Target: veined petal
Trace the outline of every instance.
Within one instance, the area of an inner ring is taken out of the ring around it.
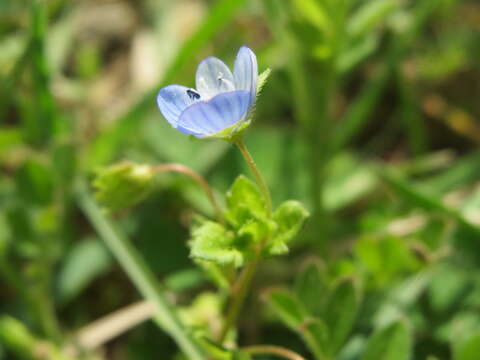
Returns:
[[[189,91],[192,95],[194,92],[190,89],[184,86],[178,85],[170,85],[165,87],[160,90],[157,96],[157,103],[160,110],[162,114],[171,125],[176,128],[177,126],[178,119],[183,111],[190,105],[197,100],[195,96],[189,95]]]
[[[251,49],[243,45],[238,51],[234,66],[234,72],[235,88],[238,90],[244,90],[250,92],[250,104],[254,103],[256,96],[257,83],[258,75],[258,69],[257,60],[255,55]]]
[[[200,94],[204,98],[210,98],[220,93],[235,90],[233,76],[230,70],[223,61],[215,57],[208,57],[199,64],[196,74],[196,87]]]
[[[178,129],[186,133],[189,133],[199,137],[207,136],[216,133],[229,127],[242,120],[248,113],[250,106],[250,95],[249,91],[237,90],[220,94],[207,101],[198,101],[187,108],[181,115],[178,121]]]

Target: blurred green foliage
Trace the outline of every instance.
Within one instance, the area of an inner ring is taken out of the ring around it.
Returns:
[[[85,210],[79,193],[98,171],[119,160],[146,164],[183,163],[203,175],[218,193],[225,193],[239,173],[250,174],[236,149],[223,142],[193,140],[173,130],[156,109],[155,96],[161,86],[171,83],[193,84],[196,64],[206,56],[213,55],[232,61],[238,47],[246,43],[258,54],[260,70],[273,69],[257,105],[255,121],[246,134],[246,142],[270,185],[275,207],[289,199],[301,199],[313,215],[285,257],[273,257],[262,264],[237,331],[242,344],[275,344],[290,348],[309,359],[370,360],[439,359],[480,360],[480,154],[476,148],[480,142],[480,4],[475,0],[219,0],[143,1],[123,0],[0,0],[0,341],[0,359],[146,359],[153,358],[178,359],[177,348],[163,332],[149,322],[134,323],[121,337],[96,346],[85,344],[85,353],[71,350],[81,339],[78,331],[99,318],[142,299],[104,245],[105,234],[98,230]],[[225,283],[212,264],[200,262],[202,273],[187,255],[188,229],[196,212],[213,219],[214,211],[201,189],[187,177],[159,173],[147,197],[122,193],[113,206],[116,231],[131,239],[165,290],[201,334],[218,334],[218,318],[225,301]],[[210,280],[215,279],[220,291],[213,296]],[[234,356],[250,358],[242,352]]]

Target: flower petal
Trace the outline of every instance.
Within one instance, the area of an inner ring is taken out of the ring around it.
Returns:
[[[229,127],[242,120],[247,114],[250,107],[250,93],[247,91],[237,91],[224,92],[207,101],[198,101],[187,108],[181,115],[178,121],[178,129],[186,133],[192,134],[198,137],[207,136],[216,133]]]
[[[157,96],[157,103],[160,110],[162,114],[171,125],[176,128],[179,117],[184,110],[197,99],[193,96],[189,95],[188,92],[192,90],[184,86],[178,85],[170,85],[165,87],[160,90]]]
[[[254,103],[256,96],[258,73],[258,69],[257,60],[255,55],[251,49],[243,45],[238,51],[234,66],[234,73],[235,86],[237,90],[245,90],[250,92],[250,104]]]
[[[223,92],[231,91],[235,90],[233,76],[229,68],[219,59],[215,57],[208,57],[199,64],[196,74],[196,87],[202,97],[209,98]]]

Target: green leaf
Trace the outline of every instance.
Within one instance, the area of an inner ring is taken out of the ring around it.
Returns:
[[[328,327],[330,336],[329,341],[329,349],[332,354],[337,353],[343,345],[353,326],[357,315],[359,304],[359,299],[354,284],[353,279],[348,278],[340,281],[334,289],[328,299],[323,317]]]
[[[144,199],[152,188],[155,171],[149,165],[140,165],[128,162],[124,162],[105,168],[98,172],[97,177],[92,184],[96,189],[96,197],[99,202],[111,211],[115,211],[132,206]]]
[[[59,271],[58,283],[57,285],[59,298],[62,303],[66,303],[74,298],[92,282],[95,278],[104,273],[112,266],[112,259],[108,251],[101,242],[95,239],[78,242],[65,257],[63,264]]]
[[[263,240],[270,238],[277,228],[277,224],[271,220],[258,218],[258,219],[252,220],[244,224],[238,231],[237,245],[246,249],[248,247],[253,244],[258,243]]]
[[[453,265],[445,264],[438,266],[429,284],[428,298],[431,309],[438,314],[445,313],[450,310],[452,311],[459,306],[459,301],[462,301],[464,297],[468,292],[471,285],[470,280],[465,270]]]
[[[304,325],[301,330],[302,337],[309,348],[318,360],[326,358],[325,354],[328,347],[329,341],[329,334],[328,329],[324,322],[319,319],[309,319]]]
[[[288,327],[298,332],[300,327],[308,317],[308,314],[306,310],[300,302],[293,294],[286,290],[270,290],[267,295],[267,300],[270,307]]]
[[[234,247],[234,242],[235,238],[233,233],[229,231],[219,224],[211,221],[204,221],[199,225],[194,227],[190,244],[191,248],[191,257],[203,260],[212,261],[221,265],[229,265],[231,264],[237,267],[243,265],[244,259],[243,253]]]
[[[257,82],[257,97],[258,97],[266,83],[271,73],[271,69],[269,68],[268,68],[265,70],[260,74],[259,74]]]
[[[227,219],[235,226],[239,227],[244,224],[253,219],[260,218],[266,218],[267,215],[265,202],[256,185],[250,180],[241,174],[235,181],[227,194],[227,202],[228,210],[226,214]]]
[[[295,286],[296,293],[298,297],[302,302],[310,313],[317,315],[322,308],[327,296],[327,292],[325,280],[319,268],[316,264],[310,264],[297,276]]]
[[[196,258],[195,262],[205,273],[210,280],[220,289],[225,290],[229,290],[230,284],[225,271],[217,264],[210,261],[207,261]]]
[[[252,360],[252,356],[249,354],[245,352],[240,351],[236,351],[235,353],[234,351],[233,358],[231,359],[236,360]]]
[[[27,202],[42,205],[46,205],[52,200],[53,196],[54,185],[51,170],[43,164],[35,160],[27,160],[16,173],[16,184],[21,197]]]
[[[324,322],[320,319],[312,318],[303,305],[293,294],[285,290],[271,290],[267,295],[267,300],[270,307],[279,317],[284,324],[301,336],[305,343],[315,356],[316,359],[324,359],[329,339],[328,329]]]
[[[273,215],[273,219],[277,224],[278,228],[277,229],[276,234],[269,244],[268,252],[273,255],[281,254],[288,251],[287,243],[298,234],[304,223],[304,222],[309,215],[309,213],[299,201],[290,200],[281,204],[275,211]]]
[[[330,34],[333,30],[333,26],[331,16],[328,11],[328,7],[320,1],[310,0],[295,0],[294,3],[295,9],[301,17],[315,26],[320,33]]]
[[[454,346],[454,353],[453,360],[476,360],[479,358],[480,350],[480,333],[476,333],[467,339],[462,341],[456,346]]]
[[[369,340],[365,351],[361,360],[410,360],[412,343],[411,334],[406,325],[402,322],[397,322],[373,335]]]
[[[39,342],[23,323],[12,317],[4,315],[0,319],[0,337],[1,343],[5,345],[8,348],[24,358],[30,359],[35,346],[37,346]]]
[[[376,0],[367,2],[357,10],[350,20],[347,29],[350,36],[355,37],[360,37],[365,35],[374,31],[376,26],[386,19],[398,5],[396,1],[390,0]]]
[[[209,338],[203,336],[199,338],[198,339],[199,342],[208,354],[215,359],[222,360],[232,360],[232,355],[230,351],[222,345],[215,342]]]

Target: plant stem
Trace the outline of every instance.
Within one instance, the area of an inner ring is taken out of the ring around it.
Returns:
[[[163,294],[159,289],[155,276],[148,267],[141,256],[126,237],[120,235],[113,225],[110,219],[101,210],[86,189],[86,185],[81,183],[77,189],[77,198],[80,206],[87,217],[105,242],[144,298],[151,302],[155,308],[155,315],[154,319],[159,326],[169,334],[177,343],[180,348],[190,360],[206,360],[207,358],[201,349],[188,332],[180,321],[172,305],[170,305]]]
[[[219,343],[223,343],[230,329],[236,321],[247,295],[254,275],[258,266],[260,259],[261,249],[259,246],[258,252],[254,258],[244,269],[232,289],[231,296],[231,303],[221,330],[219,337]]]
[[[240,349],[245,352],[249,353],[253,355],[258,354],[270,354],[279,356],[287,359],[294,360],[305,360],[305,358],[298,354],[288,349],[279,346],[271,345],[257,345],[253,346],[250,346]]]
[[[234,143],[239,149],[255,177],[256,181],[258,184],[266,202],[266,206],[268,215],[270,218],[272,214],[272,202],[270,192],[267,184],[265,180],[261,174],[253,158],[246,147],[244,142],[242,138],[238,138]]]
[[[261,258],[261,254],[266,241],[262,241],[257,247],[255,256],[243,270],[234,286],[232,288],[231,299],[231,303],[228,310],[227,315],[219,336],[219,342],[223,343],[230,329],[236,321],[246,298],[253,278]],[[254,160],[245,145],[242,138],[238,138],[234,143],[239,149],[255,177],[266,203],[266,207],[268,216],[272,217],[272,202],[270,192],[267,184],[256,165]]]
[[[219,204],[216,200],[212,189],[204,177],[203,177],[198,173],[191,169],[183,165],[174,163],[169,163],[158,165],[153,167],[153,171],[154,170],[158,172],[167,171],[176,172],[184,174],[190,177],[202,187],[205,192],[215,211],[218,219],[220,223],[224,223],[224,219],[223,212]]]

